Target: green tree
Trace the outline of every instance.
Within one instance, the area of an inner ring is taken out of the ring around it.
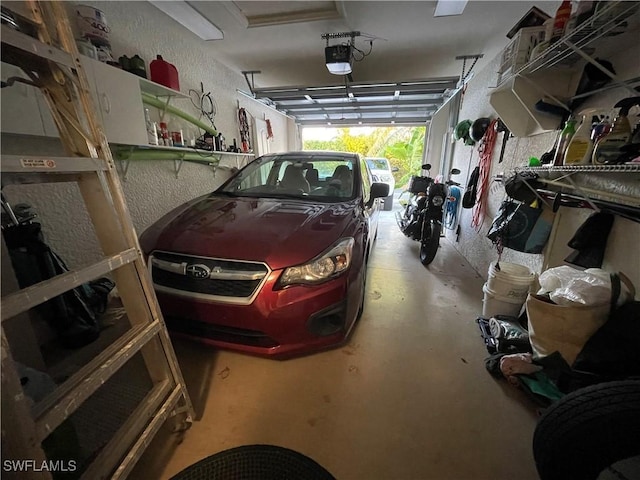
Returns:
[[[354,152],[370,157],[384,157],[388,158],[392,167],[397,167],[398,171],[393,174],[399,187],[405,185],[411,176],[419,173],[424,147],[425,127],[380,127],[373,130],[369,135],[352,135],[350,128],[342,128],[336,137],[330,140],[307,140],[302,147],[306,150],[328,150]]]
[[[366,155],[372,144],[372,134],[362,135],[351,135],[351,131],[348,127],[340,130],[338,141],[344,145],[344,151],[359,153],[362,155]]]
[[[412,127],[399,133],[394,142],[386,146],[384,150],[384,154],[389,160],[392,166],[397,167],[398,171],[393,174],[398,185],[403,186],[408,182],[411,176],[419,173],[424,147],[425,127]]]
[[[400,129],[397,127],[379,127],[374,130],[372,137],[373,143],[369,150],[366,154],[366,156],[371,157],[380,157],[384,156],[384,151],[386,147],[389,143],[390,139],[394,137]]]
[[[307,140],[304,142],[303,149],[306,150],[327,150],[332,151],[339,150],[338,142],[335,138],[331,140]]]

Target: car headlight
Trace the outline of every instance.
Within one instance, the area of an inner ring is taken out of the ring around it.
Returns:
[[[435,206],[438,207],[443,205],[444,201],[444,198],[441,196],[435,196],[431,199],[431,203]]]
[[[354,242],[354,238],[345,238],[306,264],[286,268],[280,279],[279,284],[282,287],[295,284],[318,284],[329,280],[339,275],[344,272],[349,268],[351,261]]]

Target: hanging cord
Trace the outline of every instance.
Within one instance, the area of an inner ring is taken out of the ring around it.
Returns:
[[[193,89],[189,89],[188,93],[192,104],[199,113],[198,119],[206,118],[209,122],[214,130],[218,131],[215,122],[215,117],[217,113],[217,104],[210,92],[205,93],[203,87],[202,82],[200,91]],[[213,150],[206,141],[207,133],[198,128],[198,134],[196,138],[196,144],[193,151],[205,159],[215,157]],[[199,150],[211,150],[211,153],[204,153]]]
[[[501,259],[502,255],[504,249],[501,236],[499,236],[496,240],[495,244],[497,253],[498,254],[498,258],[496,259],[495,268],[497,271],[501,271],[500,264]]]
[[[372,48],[373,40],[369,40],[369,51],[365,52],[361,49],[360,49],[355,46],[355,42],[352,42],[351,46],[352,48],[352,56],[355,62],[356,61],[361,61],[367,56],[371,54],[372,50]]]
[[[479,168],[478,190],[476,199],[476,203],[473,209],[473,213],[471,225],[479,232],[484,221],[486,210],[486,205],[489,187],[489,175],[491,167],[491,162],[497,135],[495,127],[496,119],[494,119],[489,125],[478,147],[478,152],[480,157]]]
[[[200,113],[200,118],[204,117],[207,118],[215,129],[215,125],[214,121],[217,113],[217,105],[214,99],[211,95],[211,92],[206,93],[191,89],[189,91],[189,96],[192,104]]]

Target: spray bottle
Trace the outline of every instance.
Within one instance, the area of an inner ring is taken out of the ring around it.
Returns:
[[[578,114],[581,118],[581,122],[575,133],[571,139],[565,154],[563,163],[564,165],[587,164],[591,162],[594,142],[592,138],[592,133],[593,125],[592,120],[597,112],[597,109],[585,109]]]
[[[620,110],[613,123],[610,132],[599,139],[594,148],[592,159],[592,163],[601,165],[606,164],[614,164],[622,153],[621,148],[630,141],[632,131],[628,117],[629,111],[633,106],[640,105],[640,97],[630,97],[622,100],[615,104],[615,108],[619,108]]]
[[[558,140],[554,157],[553,164],[555,166],[562,166],[565,156],[566,151],[573,136],[575,132],[576,119],[572,116],[570,116],[560,134]]]

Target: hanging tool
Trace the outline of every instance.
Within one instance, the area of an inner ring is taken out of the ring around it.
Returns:
[[[249,126],[246,110],[243,108],[239,108],[238,115],[239,126],[241,145],[241,151],[244,153],[249,153],[251,149],[250,139]]]
[[[495,124],[495,128],[497,133],[503,132],[502,145],[498,163],[502,163],[507,142],[511,135],[510,131],[504,122],[499,118]]]
[[[7,217],[6,222],[3,214],[2,224],[3,230],[5,226],[15,226],[19,225],[18,219],[10,205],[6,199],[4,193],[1,193],[1,203],[2,209]]]

